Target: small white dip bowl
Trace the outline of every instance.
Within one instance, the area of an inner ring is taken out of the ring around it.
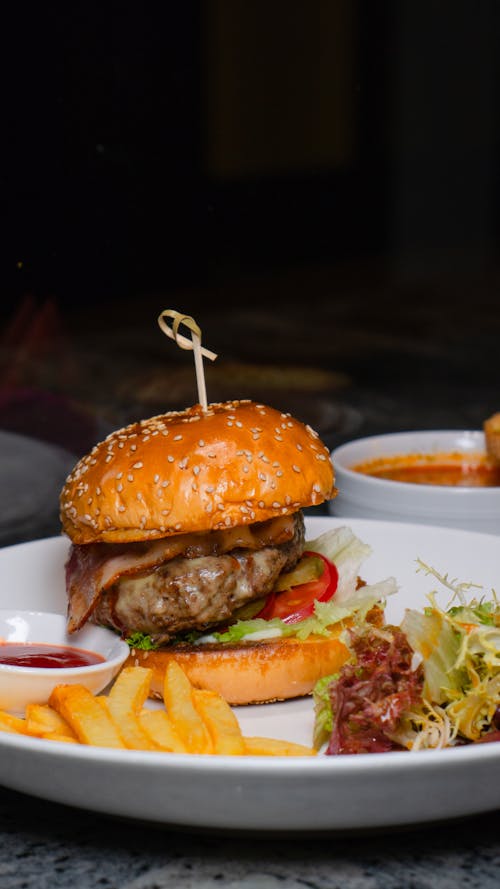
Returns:
[[[19,715],[24,715],[26,704],[31,703],[46,703],[54,686],[61,684],[82,684],[95,694],[103,690],[116,675],[129,654],[129,646],[110,630],[90,625],[70,636],[66,629],[66,618],[62,614],[13,610],[0,610],[0,642],[32,642],[87,650],[102,656],[104,660],[89,666],[55,668],[45,667],[30,667],[0,664],[0,708]]]
[[[373,436],[351,441],[331,451],[339,495],[329,503],[330,514],[340,517],[376,519],[452,527],[487,533],[500,534],[500,487],[471,487],[418,484],[381,479],[354,471],[352,467],[364,462],[393,455],[453,453],[476,454],[485,452],[484,434],[479,431],[437,431],[405,432]]]

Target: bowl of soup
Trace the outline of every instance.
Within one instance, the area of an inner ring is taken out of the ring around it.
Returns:
[[[489,533],[500,534],[500,464],[487,454],[483,432],[472,430],[441,430],[394,433],[366,437],[343,444],[331,452],[339,495],[329,504],[330,512],[338,517],[370,518],[445,526]]]

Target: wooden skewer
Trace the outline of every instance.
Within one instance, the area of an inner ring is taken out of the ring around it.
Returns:
[[[163,333],[175,341],[181,349],[193,350],[199,402],[204,412],[208,410],[205,379],[203,364],[203,356],[213,361],[217,358],[217,354],[206,349],[201,346],[201,328],[191,316],[185,315],[173,309],[168,309],[161,312],[158,318],[158,323]],[[181,324],[188,328],[192,334],[190,339],[179,333],[179,328]],[[166,318],[172,319],[172,327],[167,323]]]

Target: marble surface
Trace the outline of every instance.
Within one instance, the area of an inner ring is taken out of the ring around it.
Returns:
[[[4,889],[88,889],[175,889],[214,889],[218,887],[250,889],[417,889],[455,889],[459,888],[498,889],[500,869],[499,813],[445,824],[381,833],[311,836],[232,836],[228,834],[179,832],[111,819],[41,801],[2,789],[0,793],[0,886]]]

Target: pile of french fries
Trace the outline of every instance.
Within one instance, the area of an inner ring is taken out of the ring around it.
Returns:
[[[126,667],[121,671],[107,695],[94,695],[82,685],[59,685],[54,688],[47,704],[28,704],[23,718],[0,710],[0,730],[46,739],[102,747],[183,753],[272,756],[309,756],[317,754],[315,749],[290,742],[260,737],[244,737],[236,717],[226,700],[215,692],[194,687],[180,666],[173,661],[167,668],[164,684],[164,708],[147,710],[145,703],[149,693],[152,670],[142,667]]]

